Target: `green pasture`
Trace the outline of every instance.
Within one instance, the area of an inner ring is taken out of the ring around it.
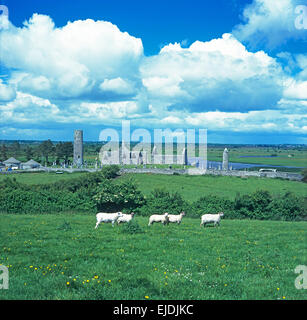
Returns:
[[[306,290],[298,290],[295,286],[295,280],[298,275],[293,271],[297,265],[307,265],[307,222],[254,221],[244,220],[222,220],[220,227],[211,227],[201,228],[198,219],[184,218],[182,225],[159,225],[147,226],[148,218],[135,217],[141,233],[133,233],[123,225],[113,227],[109,224],[103,224],[95,231],[95,215],[17,215],[1,214],[0,219],[0,263],[8,267],[9,273],[9,290],[0,290],[0,299],[105,299],[109,300],[126,299],[188,299],[239,299],[306,300]]]
[[[192,201],[199,199],[200,197],[212,194],[227,198],[233,200],[237,193],[246,194],[254,192],[260,189],[268,191],[274,195],[282,194],[286,192],[292,192],[299,196],[307,196],[307,185],[301,182],[278,179],[251,177],[245,178],[225,176],[212,176],[208,175],[200,176],[176,175],[142,174],[125,174],[119,179],[129,179],[131,178],[135,180],[139,188],[145,195],[149,195],[151,191],[157,188],[163,188],[166,190],[173,192],[179,192],[185,200]]]

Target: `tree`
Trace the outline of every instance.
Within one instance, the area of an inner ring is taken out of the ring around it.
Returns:
[[[41,155],[45,157],[47,164],[48,162],[48,158],[54,151],[54,146],[50,139],[47,140],[42,142],[39,146],[39,151],[41,154]]]
[[[306,183],[307,183],[307,169],[304,169],[302,173],[303,177],[302,181]]]
[[[33,158],[34,153],[33,148],[29,147],[31,146],[26,146],[25,152],[26,154],[26,159],[29,160]]]
[[[57,144],[55,148],[55,152],[58,159],[64,159],[65,161],[65,163],[67,163],[69,158],[73,156],[73,146],[72,142],[61,142]]]
[[[20,150],[20,145],[18,141],[14,141],[11,147],[12,153],[16,156],[19,154]]]
[[[7,152],[8,150],[5,144],[2,144],[0,151],[0,159],[3,161],[7,160]]]

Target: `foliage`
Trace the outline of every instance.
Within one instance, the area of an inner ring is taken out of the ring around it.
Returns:
[[[156,188],[146,197],[140,190],[133,179],[117,179],[119,167],[113,166],[104,168],[99,172],[85,174],[77,177],[48,184],[32,185],[17,182],[15,178],[7,178],[0,181],[0,204],[1,212],[8,213],[23,213],[27,214],[69,212],[95,213],[99,211],[111,212],[120,211],[129,213],[133,211],[142,216],[148,216],[152,214],[162,214],[166,212],[176,215],[185,210],[187,217],[199,218],[202,214],[224,212],[224,219],[284,220],[288,221],[299,220],[307,220],[307,198],[288,192],[272,195],[268,190],[260,190],[247,194],[237,194],[234,200],[212,194],[208,194],[194,201],[189,202],[183,198],[181,193]]]
[[[55,148],[53,144],[49,138],[48,140],[44,141],[40,144],[38,149],[41,154],[41,155],[45,157],[47,163],[48,163],[48,159],[50,155],[54,153]]]
[[[113,179],[119,176],[119,172],[120,168],[118,165],[111,165],[109,166],[104,166],[101,171],[100,171],[103,176],[107,179]]]
[[[127,223],[126,223],[122,226],[121,231],[123,233],[129,234],[133,234],[144,233],[144,231],[141,227],[135,220],[136,219],[132,219],[132,220]]]
[[[64,159],[65,163],[68,163],[68,159],[73,156],[73,146],[72,142],[59,142],[55,147],[55,152],[57,159],[57,160]]]
[[[163,189],[155,189],[146,199],[146,204],[138,210],[137,209],[138,214],[147,216],[153,214],[162,214],[167,212],[170,214],[178,214],[181,212],[186,210],[187,204],[183,199],[181,195],[177,192],[171,193]]]
[[[199,200],[195,201],[187,212],[187,216],[194,217],[201,217],[201,215],[208,213],[213,213],[224,212],[228,217],[230,212],[232,213],[233,211],[233,202],[227,199],[222,198],[215,195],[206,195],[208,196],[201,197]]]
[[[144,203],[144,197],[133,182],[132,180],[119,181],[104,179],[99,185],[93,198],[96,202],[98,211],[112,212],[119,211],[131,211],[142,206]]]

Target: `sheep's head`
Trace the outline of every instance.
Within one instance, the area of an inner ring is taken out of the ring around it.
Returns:
[[[218,214],[222,217],[225,215],[223,214],[225,213],[221,212]]]
[[[185,212],[184,211],[180,213],[182,214],[180,215],[185,216]]]
[[[118,217],[123,217],[123,216],[122,212],[119,212],[117,213]]]
[[[131,212],[131,216],[134,216],[136,214],[133,212]]]
[[[164,216],[166,217],[170,214],[167,213],[165,213]]]

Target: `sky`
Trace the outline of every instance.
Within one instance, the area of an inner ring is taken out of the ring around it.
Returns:
[[[175,0],[119,1],[90,0],[40,1],[0,0],[0,5],[6,6],[8,14],[4,11],[0,12],[0,139],[43,140],[72,141],[74,129],[83,129],[85,141],[98,141],[101,130],[108,128],[120,129],[123,120],[129,120],[132,129],[141,128],[152,130],[156,128],[185,129],[207,129],[209,143],[276,144],[288,143],[307,144],[307,0],[301,0]]]

